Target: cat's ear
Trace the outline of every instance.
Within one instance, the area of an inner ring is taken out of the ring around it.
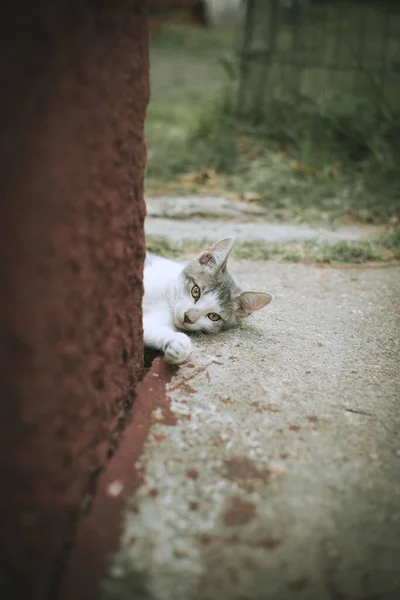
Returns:
[[[219,241],[210,247],[201,254],[198,260],[202,265],[213,269],[214,268],[220,269],[225,267],[230,253],[234,244],[235,238],[229,237]]]
[[[235,300],[235,313],[238,317],[243,318],[247,317],[254,312],[263,308],[268,305],[272,301],[272,297],[269,293],[259,292],[244,291],[237,296]]]

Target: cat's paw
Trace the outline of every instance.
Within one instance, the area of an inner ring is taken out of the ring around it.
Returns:
[[[165,345],[164,357],[166,362],[170,364],[179,364],[185,361],[190,353],[192,344],[188,336],[182,333],[176,333],[173,338],[168,341]]]

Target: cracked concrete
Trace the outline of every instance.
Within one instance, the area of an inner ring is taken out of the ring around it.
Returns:
[[[154,415],[142,456],[131,469],[141,472],[143,483],[128,500],[121,543],[103,587],[104,600],[276,600],[296,598],[303,600],[397,600],[400,596],[400,505],[399,320],[400,272],[399,268],[338,270],[299,265],[244,261],[231,264],[232,271],[244,286],[263,288],[275,295],[270,307],[249,319],[244,328],[212,337],[195,338],[195,349],[188,362],[165,378],[160,357],[155,360],[147,376],[148,386],[164,377],[169,410]]]

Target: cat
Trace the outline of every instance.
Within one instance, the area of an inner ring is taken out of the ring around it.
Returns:
[[[242,291],[227,270],[227,262],[235,240],[229,237],[214,244],[188,263],[182,263],[147,253],[144,270],[143,325],[145,346],[162,351],[165,361],[170,364],[179,364],[185,361],[191,352],[192,343],[187,333],[197,332],[216,333],[237,326],[244,318],[268,305],[273,298],[269,293],[254,291]]]

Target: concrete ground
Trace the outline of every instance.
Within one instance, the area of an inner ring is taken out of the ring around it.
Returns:
[[[121,543],[103,587],[105,600],[365,600],[397,600],[400,596],[400,453],[399,364],[400,268],[369,269],[335,269],[267,262],[232,262],[231,269],[243,286],[270,291],[275,298],[268,308],[248,320],[244,328],[212,337],[195,337],[195,349],[188,362],[165,378],[161,359],[157,357],[147,375],[147,391],[159,389],[163,377],[168,408],[154,408],[150,428],[141,458],[131,469],[142,476],[142,483],[127,503]]]
[[[213,196],[193,196],[184,198],[174,197],[146,198],[147,216],[145,226],[146,236],[167,236],[177,241],[182,241],[203,239],[215,242],[225,237],[234,236],[239,241],[285,242],[296,240],[313,240],[323,243],[335,243],[339,241],[357,241],[376,238],[385,231],[385,227],[377,225],[349,225],[334,229],[328,222],[325,226],[315,226],[304,224],[291,224],[280,221],[273,223],[266,221],[266,207],[258,203],[235,201]]]

